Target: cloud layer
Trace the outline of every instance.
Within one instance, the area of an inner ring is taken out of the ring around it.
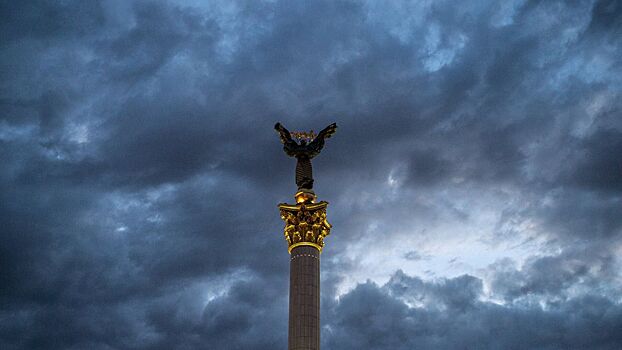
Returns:
[[[290,201],[294,190],[294,161],[285,157],[272,126],[278,120],[291,129],[318,129],[336,120],[340,129],[314,161],[317,194],[330,202],[329,218],[334,227],[322,259],[322,342],[325,349],[618,349],[622,344],[622,280],[619,257],[622,252],[622,63],[622,7],[617,1],[583,1],[425,2],[276,1],[258,2],[128,1],[2,2],[0,68],[0,277],[0,347],[4,349],[270,349],[286,347],[288,260],[276,203]]]

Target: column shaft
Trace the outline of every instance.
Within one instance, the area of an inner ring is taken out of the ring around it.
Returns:
[[[289,323],[288,346],[288,350],[320,350],[320,254],[317,248],[306,246],[300,246],[293,249],[290,256],[290,283],[289,306]]]

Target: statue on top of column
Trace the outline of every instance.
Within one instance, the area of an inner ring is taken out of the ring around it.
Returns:
[[[287,155],[297,159],[296,174],[296,183],[299,190],[304,189],[311,190],[313,187],[313,181],[311,159],[319,154],[324,146],[325,139],[330,138],[336,131],[337,127],[336,123],[332,123],[317,134],[317,137],[312,131],[308,133],[304,132],[290,132],[281,123],[276,123],[275,130],[279,133],[281,142],[284,144],[284,150]],[[298,139],[298,143],[294,138]]]

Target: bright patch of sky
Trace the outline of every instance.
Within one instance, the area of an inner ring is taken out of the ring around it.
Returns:
[[[369,279],[380,285],[385,284],[396,270],[401,269],[407,274],[431,278],[450,278],[465,274],[469,274],[485,279],[484,271],[490,265],[501,259],[510,258],[520,265],[528,258],[550,252],[551,246],[544,247],[547,243],[544,235],[539,235],[539,225],[530,219],[516,216],[509,219],[503,216],[504,209],[519,210],[525,199],[518,192],[507,190],[492,189],[472,192],[456,191],[447,191],[444,196],[453,199],[452,208],[445,207],[447,204],[444,198],[413,199],[417,201],[425,200],[436,206],[436,210],[452,211],[458,208],[466,214],[461,219],[450,213],[443,215],[443,222],[427,222],[419,217],[395,217],[400,223],[400,227],[410,227],[396,232],[392,221],[374,221],[370,219],[366,230],[357,240],[350,241],[337,260],[342,259],[353,262],[347,270],[341,275],[343,279],[338,288],[338,295],[348,292],[359,283],[363,283]],[[415,259],[411,258],[413,250],[420,256]],[[386,235],[386,230],[391,230],[391,235]]]
[[[460,34],[448,38],[447,46],[443,46],[441,42],[441,36],[440,27],[436,25],[431,25],[428,29],[425,39],[424,51],[426,56],[423,61],[425,69],[430,72],[434,72],[451,63],[456,55],[465,45],[467,40],[466,36]]]
[[[250,281],[253,277],[253,273],[246,269],[239,269],[232,272],[208,278],[204,281],[201,282],[199,287],[202,291],[203,297],[203,307],[218,298],[224,296],[228,293],[232,286],[241,281]]]
[[[10,124],[5,120],[0,120],[0,141],[11,141],[15,140],[24,139],[32,136],[39,128],[34,125],[30,124],[24,125],[14,125]]]
[[[526,0],[519,0],[517,1],[502,1],[497,3],[497,10],[491,18],[491,24],[495,27],[503,27],[514,23],[514,16],[519,8],[525,4]]]
[[[368,20],[373,23],[386,28],[391,35],[397,38],[401,43],[406,44],[421,39],[422,36],[417,33],[426,25],[425,20],[429,12],[429,8],[433,5],[434,1],[396,1],[392,2],[392,6],[387,6],[386,1],[367,1],[366,6]]]

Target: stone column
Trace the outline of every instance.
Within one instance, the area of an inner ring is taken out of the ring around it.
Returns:
[[[288,350],[320,350],[320,254],[324,244],[324,239],[330,232],[331,226],[326,219],[326,212],[327,202],[323,201],[319,203],[311,203],[305,202],[296,205],[286,204],[280,204],[281,217],[285,222],[284,232],[290,255],[290,277]]]
[[[290,283],[289,306],[289,323],[288,346],[288,350],[320,350],[320,253],[317,248],[309,246],[298,246],[292,250],[290,258]]]

